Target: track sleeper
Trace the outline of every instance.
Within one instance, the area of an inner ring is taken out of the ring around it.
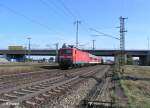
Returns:
[[[30,101],[25,101],[26,104],[34,106],[38,104],[37,103]]]
[[[44,98],[36,97],[34,98],[39,101],[44,101],[45,99]]]
[[[16,91],[15,91],[12,93],[19,95],[26,95],[27,93],[20,92]]]
[[[61,90],[55,89],[53,89],[52,92],[59,93],[61,92]]]
[[[42,84],[39,86],[44,87],[50,87],[47,85],[42,85]]]
[[[50,97],[50,95],[46,94],[42,94],[43,97]]]
[[[12,98],[17,98],[18,96],[8,94],[4,94],[5,97]]]
[[[44,89],[46,87],[38,86],[38,85],[33,87],[40,89]]]
[[[52,91],[48,91],[49,94],[56,95],[57,93]]]
[[[66,88],[60,87],[56,87],[56,89],[60,90],[64,90]]]
[[[0,98],[0,102],[7,102],[11,100],[1,99]]]
[[[28,87],[29,90],[34,91],[39,91],[37,88],[33,87]]]
[[[35,92],[30,90],[25,89],[21,89],[21,91],[31,93]]]

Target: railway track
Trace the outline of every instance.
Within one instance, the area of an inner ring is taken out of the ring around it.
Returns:
[[[25,73],[14,74],[6,75],[1,75],[0,78],[0,89],[8,88],[12,87],[16,85],[17,87],[17,85],[24,84],[30,82],[37,81],[43,78],[43,80],[46,76],[48,77],[54,75],[50,72],[57,72],[57,70],[49,70],[45,71],[40,71]],[[15,83],[16,81],[16,84]]]
[[[94,67],[83,68],[77,69],[73,69],[69,71],[71,72],[65,72],[62,74],[58,74],[58,73],[54,76],[53,77],[38,81],[26,84],[8,89],[6,89],[0,90],[0,108],[9,108],[12,106],[26,106],[27,108],[39,106],[44,102],[49,99],[52,95],[60,93],[71,86],[72,86],[76,83],[80,82],[80,81],[85,79],[80,76],[82,76],[87,77],[95,74],[101,70],[102,70],[106,67],[105,66],[101,66],[101,67],[97,69],[95,65]]]
[[[96,107],[100,108],[102,107],[103,108],[113,108],[113,101],[112,103],[110,89],[112,85],[111,82],[111,72],[113,71],[109,70],[108,69],[107,73],[106,73],[102,76],[99,78],[99,81],[95,86],[90,92],[87,96],[81,103],[81,107],[84,108],[98,108]]]
[[[37,72],[21,73],[17,74],[3,75],[0,77],[0,90],[9,88],[24,84],[25,84],[38,81],[41,80],[48,79],[52,77],[63,75],[69,76],[74,75],[76,75],[78,72],[79,74],[81,69],[76,69],[66,70],[64,71],[56,69],[56,70],[39,71]],[[83,69],[87,70],[86,69],[85,66]]]

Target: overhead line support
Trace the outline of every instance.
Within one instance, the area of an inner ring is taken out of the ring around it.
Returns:
[[[79,41],[78,40],[78,36],[79,28],[79,24],[81,24],[81,21],[78,20],[73,23],[76,24],[76,47],[78,48]]]
[[[127,30],[125,30],[125,23],[124,25],[125,19],[126,19],[128,18],[123,18],[121,15],[120,20],[120,52],[121,50],[120,54],[121,53],[120,57],[121,55],[120,60],[120,64],[123,65],[125,64],[125,58],[126,60],[125,55],[125,51],[124,53],[125,49],[125,32],[127,32]]]

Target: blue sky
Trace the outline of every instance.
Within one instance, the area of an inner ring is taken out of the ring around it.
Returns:
[[[150,20],[149,22],[150,16],[149,12],[150,8],[149,6],[150,2],[149,0],[0,0],[0,49],[6,48],[10,45],[27,45],[27,37],[31,37],[32,48],[55,48],[54,43],[59,42],[60,47],[64,43],[71,44],[75,44],[75,32],[76,28],[73,23],[77,18],[82,22],[79,26],[79,40],[80,44],[83,44],[82,48],[88,49],[91,48],[93,39],[96,40],[96,49],[114,49],[119,48],[119,41],[106,37],[93,37],[90,35],[98,33],[89,30],[89,28],[94,28],[102,32],[119,37],[119,28],[115,28],[119,26],[119,16],[128,17],[125,23],[127,31],[126,36],[126,49],[147,49],[148,47],[147,43],[147,38],[150,37]],[[64,3],[71,12],[69,12],[63,7],[62,3]]]

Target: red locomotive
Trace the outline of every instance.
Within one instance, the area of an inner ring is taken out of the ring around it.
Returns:
[[[70,67],[82,66],[92,64],[101,64],[103,60],[102,59],[101,57],[98,57],[87,52],[84,52],[76,48],[70,47],[66,47],[68,48],[63,48],[59,49],[58,63],[59,63],[60,68],[65,68],[63,69]]]

